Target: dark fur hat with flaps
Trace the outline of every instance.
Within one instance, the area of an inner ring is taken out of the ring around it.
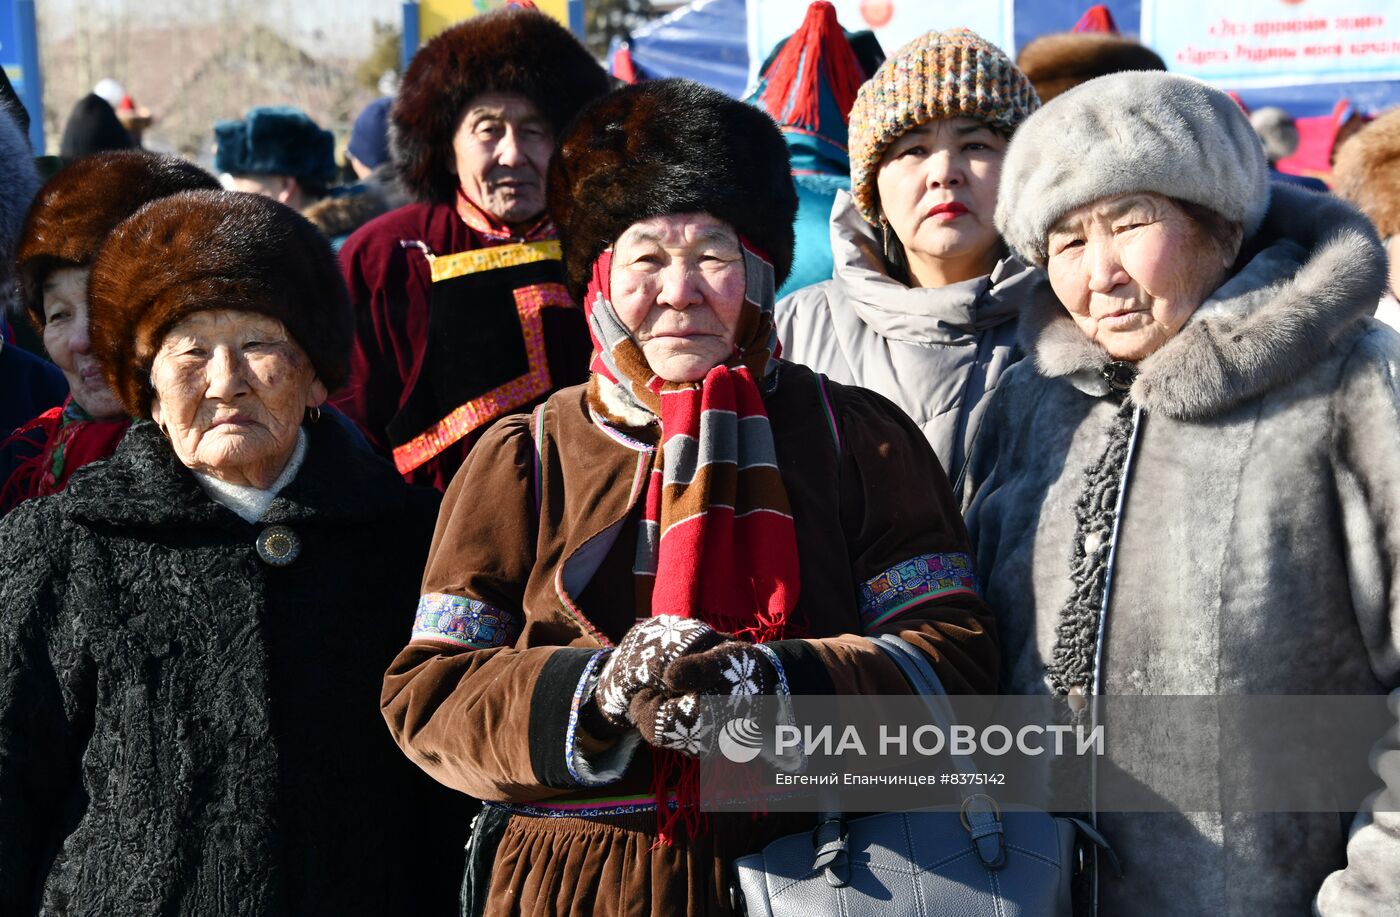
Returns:
[[[608,75],[569,31],[553,19],[533,9],[508,7],[469,18],[432,39],[415,53],[397,95],[391,114],[390,136],[393,158],[406,188],[421,200],[452,201],[458,183],[452,141],[464,113],[471,100],[486,92],[521,94],[536,106],[558,135],[580,108],[609,89]]]
[[[111,230],[147,203],[182,191],[221,188],[217,180],[205,170],[178,157],[133,150],[98,153],[73,162],[43,185],[28,211],[16,257],[24,304],[36,329],[44,324],[43,284],[52,272],[63,267],[88,267]]]
[[[325,237],[309,222],[289,207],[258,195],[219,191],[192,191],[151,202],[115,229],[97,256],[89,282],[90,334],[93,350],[112,389],[132,416],[149,417],[151,364],[167,332],[185,317],[203,310],[253,311],[279,320],[310,358],[319,379],[333,392],[348,376],[354,317],[337,261]]]
[[[618,89],[587,108],[564,135],[550,168],[548,197],[552,216],[559,227],[571,293],[581,302],[595,259],[633,223],[664,214],[705,212],[730,224],[773,262],[777,285],[781,285],[791,269],[797,199],[791,175],[788,149],[779,130],[767,113],[686,79],[666,79]]]

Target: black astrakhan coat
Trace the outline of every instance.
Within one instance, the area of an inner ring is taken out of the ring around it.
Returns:
[[[64,493],[27,503],[0,522],[0,915],[452,914],[470,813],[469,799],[434,783],[396,749],[377,705],[383,673],[409,632],[439,494],[406,486],[390,465],[357,446],[336,423],[310,424],[307,456],[298,475],[255,525],[209,499],[151,422],[137,422],[112,458],[78,471]],[[275,569],[259,559],[254,540],[271,523],[295,530],[303,549],[291,565]]]

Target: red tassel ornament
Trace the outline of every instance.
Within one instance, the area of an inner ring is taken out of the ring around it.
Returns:
[[[818,74],[824,74],[837,109],[842,113],[843,123],[847,122],[858,91],[866,77],[837,19],[835,7],[826,0],[815,0],[809,7],[801,26],[790,38],[769,69],[766,86],[761,96],[762,105],[779,124],[815,131],[820,128]],[[812,61],[819,61],[821,66],[811,66]]]

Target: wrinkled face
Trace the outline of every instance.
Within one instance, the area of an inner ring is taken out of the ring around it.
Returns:
[[[328,397],[307,356],[278,320],[247,311],[215,310],[196,312],[173,327],[165,337],[152,363],[153,419],[163,427],[182,463],[226,481],[266,487],[276,479],[292,452],[305,409],[321,404]]]
[[[738,235],[730,225],[704,213],[666,215],[635,223],[615,242],[610,279],[613,305],[617,315],[636,338],[652,370],[665,380],[676,382],[700,381],[711,368],[723,363],[733,351],[737,326],[743,308],[746,278]]]
[[[517,94],[487,92],[478,96],[467,106],[452,142],[456,172],[461,188],[468,198],[497,219],[508,224],[522,224],[538,218],[545,210],[545,181],[549,162],[556,146],[550,126],[532,102]]]
[[[1195,310],[1224,280],[1238,248],[1238,238],[1232,245],[1221,244],[1171,200],[1159,195],[1146,193],[1112,196],[1082,207],[1063,217],[1049,233],[1047,270],[1052,288],[1082,332],[1118,360],[1139,361],[1157,350],[1181,329]]]
[[[91,416],[98,419],[114,419],[125,415],[125,411],[107,384],[97,363],[90,351],[87,292],[88,268],[69,267],[53,270],[43,285],[43,307],[45,319],[43,341],[49,356],[65,375],[73,400]]]
[[[931,259],[968,265],[967,278],[978,276],[993,267],[1000,239],[994,223],[998,183],[1007,142],[982,121],[962,117],[936,119],[909,130],[887,148],[875,177],[881,212],[900,241],[917,275],[917,261]]]

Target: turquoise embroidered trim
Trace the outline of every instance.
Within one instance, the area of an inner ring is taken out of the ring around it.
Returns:
[[[967,552],[923,554],[907,560],[881,573],[861,586],[861,618],[867,632],[914,606],[935,598],[956,594],[979,594],[971,556]]]
[[[754,643],[754,648],[763,654],[773,666],[777,674],[778,686],[777,697],[785,699],[790,697],[790,689],[784,667],[777,653],[768,646],[761,643]]]
[[[474,649],[488,649],[513,644],[520,634],[521,628],[518,615],[502,610],[482,601],[450,594],[430,593],[420,597],[411,638],[445,641]]]
[[[587,662],[572,697],[570,711],[566,728],[564,755],[567,769],[574,781],[580,785],[601,785],[601,783],[590,784],[577,769],[576,757],[579,752],[577,745],[577,730],[581,707],[592,694],[605,659],[613,652],[613,648],[605,647],[596,651]]]

